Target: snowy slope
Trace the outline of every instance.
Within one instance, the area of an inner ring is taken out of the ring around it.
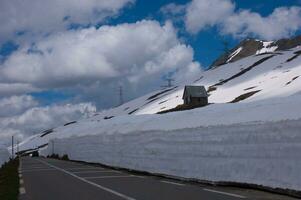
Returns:
[[[211,70],[206,71],[201,74],[199,80],[195,80],[190,84],[199,85],[205,85],[207,89],[211,86],[218,88],[210,93],[209,102],[212,103],[226,103],[245,93],[260,90],[260,91],[245,101],[252,101],[260,99],[264,99],[274,97],[284,97],[300,91],[301,71],[301,62],[300,57],[288,62],[286,61],[296,56],[295,52],[301,51],[301,47],[286,51],[282,51],[269,54],[257,55],[245,58],[234,63],[230,63]],[[171,90],[164,93],[155,98],[151,98],[154,94],[159,94],[161,91],[154,92],[149,94],[116,108],[102,112],[100,115],[104,117],[109,116],[125,115],[133,111],[136,111],[132,114],[152,114],[164,110],[172,108],[183,103],[182,98],[184,85],[175,88],[171,88]],[[262,63],[255,66],[248,71],[224,83],[222,82],[246,70],[259,61],[264,59],[268,59]],[[215,87],[214,85],[221,83]]]
[[[242,182],[274,187],[286,188],[301,191],[300,175],[301,161],[300,154],[296,153],[301,151],[301,136],[299,132],[301,128],[301,55],[301,46],[285,51],[278,51],[251,56],[204,72],[195,80],[191,80],[190,84],[205,86],[210,94],[209,99],[210,105],[192,110],[162,114],[154,114],[160,111],[173,108],[182,103],[182,97],[184,84],[167,89],[156,91],[117,107],[100,112],[91,117],[30,137],[19,145],[20,150],[31,150],[41,148],[39,152],[46,156],[53,151],[61,155],[66,154],[72,159],[103,163],[115,166],[209,181],[219,181]],[[55,143],[55,150],[51,145],[45,146],[50,141]]]
[[[290,95],[296,94],[301,92],[301,65],[301,56],[296,57],[301,48],[300,47],[285,51],[279,51],[271,54],[267,54],[251,56],[233,63],[227,64],[214,69],[203,72],[198,80],[193,80],[191,84],[198,85],[205,85],[207,89],[211,88],[209,99],[209,103],[214,103],[208,107],[193,110],[188,114],[182,117],[186,119],[192,113],[197,113],[191,118],[197,118],[198,115],[204,116],[204,121],[209,121],[207,124],[200,120],[194,126],[218,125],[232,118],[222,118],[218,121],[214,120],[219,118],[219,115],[226,114],[233,117],[232,123],[239,123],[245,121],[259,121],[255,118],[260,114],[255,114],[256,117],[235,118],[232,111],[244,109],[246,114],[250,111],[250,107],[260,105],[269,109],[270,103],[275,101],[282,105],[284,112],[277,114],[277,120],[286,119],[290,114],[295,115],[294,119],[298,118],[299,109],[292,112],[285,111],[287,104],[291,104],[290,100],[296,98],[294,102],[298,108],[298,95],[294,98]],[[153,114],[165,110],[173,108],[183,103],[182,97],[184,85],[180,85],[168,89],[156,91],[126,103],[118,107],[103,111],[90,118],[82,120],[77,123],[53,129],[54,133],[58,131],[65,130],[69,131],[69,127],[75,127],[85,133],[83,129],[88,128],[81,124],[89,124],[90,129],[95,126],[97,130],[99,126],[104,127],[112,122],[119,127],[120,121],[124,120],[133,126],[132,122],[138,124],[145,119],[149,125],[149,118],[153,118],[153,116],[146,116],[132,117],[136,115]],[[53,137],[53,132],[43,137],[37,135],[27,139],[20,144],[20,150],[33,149],[45,144]],[[257,92],[252,96],[238,103],[232,104],[227,104],[241,95],[250,92]],[[182,114],[176,113],[172,115],[154,115],[163,122],[169,116],[181,118]],[[268,117],[261,119],[263,121],[271,119]],[[272,107],[268,112],[272,113],[273,109]],[[248,102],[255,102],[252,104],[245,104]],[[189,121],[195,120],[185,120],[185,124]],[[265,101],[256,102],[260,99]],[[280,96],[284,98],[279,101]],[[117,116],[124,116],[117,118]],[[64,134],[59,135],[64,136]]]

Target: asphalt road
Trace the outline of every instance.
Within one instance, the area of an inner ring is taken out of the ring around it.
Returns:
[[[20,200],[227,200],[250,199],[288,200],[293,198],[255,190],[230,187],[213,187],[205,185],[182,182],[154,176],[148,176],[133,174],[126,171],[119,171],[92,165],[51,159],[24,157],[21,161],[19,172],[20,176]]]

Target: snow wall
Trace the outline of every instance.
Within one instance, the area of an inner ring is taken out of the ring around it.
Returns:
[[[184,129],[173,131],[155,131],[135,132],[124,134],[103,134],[57,139],[54,140],[55,146],[55,152],[61,155],[68,154],[70,159],[104,164],[118,167],[188,178],[211,181],[222,181],[257,184],[270,187],[296,190],[301,191],[301,119],[285,121],[264,123],[260,122],[218,126],[204,127],[189,129]],[[52,152],[51,145],[44,153]]]

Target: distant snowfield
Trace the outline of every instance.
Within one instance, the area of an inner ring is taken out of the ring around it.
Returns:
[[[34,149],[52,140],[55,147],[54,152],[61,155],[68,154],[71,159],[102,163],[115,166],[139,170],[210,181],[223,181],[251,183],[272,187],[286,188],[301,191],[301,158],[301,121],[301,57],[296,56],[301,48],[296,48],[291,50],[253,56],[203,72],[197,80],[191,80],[196,85],[204,85],[211,90],[209,98],[210,105],[192,110],[163,114],[154,114],[160,111],[172,108],[182,103],[182,96],[184,84],[162,91],[157,91],[129,102],[121,106],[101,112],[90,118],[81,120],[76,123],[56,128],[49,134],[42,137],[38,134],[27,139],[20,144],[20,150]],[[237,103],[228,103],[249,92],[255,93],[248,98]],[[52,144],[40,151],[44,156],[52,152]]]

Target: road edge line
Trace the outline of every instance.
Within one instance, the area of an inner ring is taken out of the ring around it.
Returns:
[[[211,192],[215,193],[222,194],[234,197],[245,199],[247,197],[244,196],[231,193],[219,191],[218,190],[214,190],[205,188],[202,189],[205,191]]]
[[[38,159],[36,160],[48,166],[56,169],[69,175],[82,181],[98,188],[113,194],[127,200],[137,200],[133,198],[118,192],[106,187],[102,186],[90,181],[80,177],[70,172],[58,167],[51,164],[47,162]]]

